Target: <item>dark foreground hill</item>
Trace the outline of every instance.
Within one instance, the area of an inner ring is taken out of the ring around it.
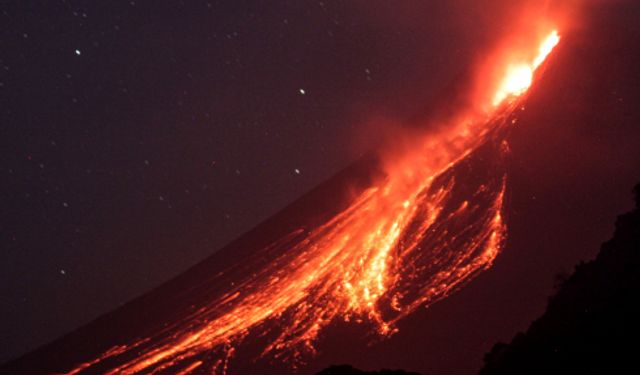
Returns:
[[[485,358],[485,364],[480,374],[484,375],[493,374],[591,373],[638,373],[637,350],[640,333],[640,305],[637,300],[640,293],[640,184],[634,188],[636,207],[630,212],[618,217],[614,237],[604,244],[595,260],[579,264],[572,275],[561,283],[556,295],[551,298],[546,312],[530,326],[526,332],[517,334],[510,344],[498,343]]]

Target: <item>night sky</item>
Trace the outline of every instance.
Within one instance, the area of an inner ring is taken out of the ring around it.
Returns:
[[[512,1],[347,1],[145,1],[6,1],[0,7],[0,247],[3,255],[0,264],[0,362],[22,354],[94,319],[189,268],[360,157],[389,134],[386,122],[402,123],[425,115],[426,108],[469,67],[495,38],[509,31],[499,20],[509,18],[519,5]],[[430,319],[425,329],[413,333],[429,343],[437,354],[416,360],[396,355],[388,366],[455,373],[459,355],[480,357],[498,339],[506,340],[542,312],[556,275],[595,255],[599,244],[612,234],[614,216],[632,206],[629,191],[640,176],[640,137],[638,53],[640,7],[629,2],[612,2],[607,7],[596,1],[598,11],[584,12],[549,70],[549,81],[533,91],[529,107],[511,139],[508,211],[509,243],[493,269],[455,296],[414,319]]]

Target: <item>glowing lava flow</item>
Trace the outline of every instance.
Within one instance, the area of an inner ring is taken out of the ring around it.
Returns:
[[[475,115],[427,136],[408,152],[385,165],[386,177],[358,194],[344,210],[317,228],[302,228],[254,254],[248,260],[215,277],[225,281],[226,290],[155,334],[126,345],[116,346],[99,357],[78,366],[68,374],[79,373],[99,365],[110,374],[157,373],[164,372],[185,374],[204,369],[223,373],[238,347],[248,336],[267,338],[261,355],[296,362],[305,354],[314,354],[314,342],[323,329],[336,320],[366,322],[373,324],[381,335],[389,335],[396,331],[395,323],[421,306],[425,306],[445,297],[481,271],[489,267],[499,252],[505,233],[502,211],[505,189],[505,178],[501,162],[505,130],[511,123],[513,110],[518,106],[517,97],[525,92],[532,82],[534,73],[560,39],[555,31],[542,42],[538,52],[530,61],[511,65],[493,100],[494,109],[481,116]]]

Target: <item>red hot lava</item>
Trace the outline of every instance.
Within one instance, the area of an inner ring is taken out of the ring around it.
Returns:
[[[421,306],[427,306],[447,296],[480,272],[491,266],[505,238],[505,226],[502,215],[505,187],[505,176],[500,161],[505,147],[504,138],[520,99],[532,83],[536,71],[559,41],[558,33],[552,30],[531,53],[531,58],[504,63],[504,77],[497,85],[488,110],[481,114],[470,115],[423,138],[409,151],[385,165],[385,177],[356,196],[346,209],[316,228],[301,228],[253,255],[242,264],[243,269],[260,269],[255,273],[236,272],[226,290],[153,335],[112,348],[99,357],[71,369],[67,374],[76,374],[99,366],[110,374],[158,373],[163,372],[185,374],[206,369],[215,373],[225,373],[229,361],[240,344],[250,335],[265,335],[271,338],[261,354],[294,363],[315,352],[314,343],[323,329],[336,320],[371,322],[382,337],[396,332],[395,323]],[[490,152],[495,162],[485,162]],[[464,178],[474,173],[473,182]]]

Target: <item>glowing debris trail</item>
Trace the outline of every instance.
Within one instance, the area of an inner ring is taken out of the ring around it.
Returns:
[[[238,347],[249,334],[270,338],[261,355],[296,362],[305,354],[314,354],[314,342],[324,327],[338,320],[371,322],[382,336],[395,332],[394,323],[420,306],[428,305],[446,296],[479,272],[489,267],[499,252],[505,233],[502,212],[505,188],[505,177],[500,161],[504,146],[503,137],[519,98],[531,84],[536,70],[559,41],[559,35],[554,30],[540,45],[538,52],[531,60],[509,65],[492,101],[494,108],[487,114],[471,116],[426,137],[404,154],[385,164],[386,177],[358,194],[347,208],[317,228],[301,228],[253,255],[241,265],[228,289],[169,325],[160,332],[132,343],[115,347],[97,358],[77,366],[69,374],[80,373],[97,365],[109,368],[108,374],[158,373],[163,371],[185,374],[203,368],[223,374]],[[475,172],[473,181],[458,181]],[[486,162],[485,155],[493,155],[492,162]],[[471,168],[481,164],[480,172]]]

